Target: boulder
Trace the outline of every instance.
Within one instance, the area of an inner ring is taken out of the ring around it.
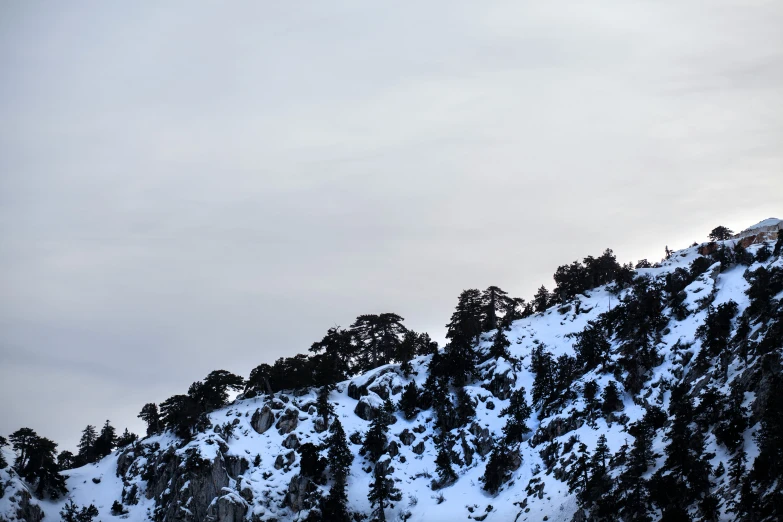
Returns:
[[[274,467],[279,470],[280,469],[291,466],[295,460],[295,451],[290,451],[284,455],[278,455],[275,461]]]
[[[291,433],[282,443],[283,447],[294,450],[299,447],[300,444],[297,436],[295,433]]]
[[[217,498],[209,507],[207,511],[207,516],[206,520],[217,522],[239,522],[243,521],[248,510],[248,506],[244,499],[235,493],[231,493]]]
[[[398,436],[402,443],[406,446],[410,446],[415,439],[417,437],[406,428],[403,432],[401,432]]]
[[[370,400],[366,397],[362,397],[357,404],[354,413],[360,418],[367,421],[371,421],[376,417],[378,412],[378,408],[374,407]]]
[[[412,451],[417,454],[419,455],[423,454],[425,450],[425,446],[423,442],[421,440],[419,443],[412,447]]]
[[[292,408],[288,408],[283,414],[278,421],[275,427],[277,428],[279,433],[283,435],[290,433],[297,427],[298,423],[298,411]]]
[[[275,415],[269,405],[265,405],[262,410],[256,410],[251,419],[251,426],[257,433],[262,434],[268,430],[272,425],[274,423]]]

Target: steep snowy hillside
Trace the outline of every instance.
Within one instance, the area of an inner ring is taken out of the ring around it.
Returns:
[[[466,520],[506,521],[635,520],[775,520],[781,514],[782,458],[775,429],[782,428],[779,393],[783,378],[783,255],[776,231],[783,221],[766,220],[727,240],[685,248],[654,266],[642,262],[630,275],[562,299],[550,295],[551,307],[479,335],[479,344],[471,346],[477,363],[464,383],[454,375],[435,377],[433,368],[458,348],[412,358],[409,373],[399,364],[384,365],[337,384],[327,396],[334,412],[325,411],[319,387],[266,393],[258,389],[244,394],[227,406],[211,412],[187,440],[165,430],[118,450],[94,464],[65,471],[68,495],[58,500],[26,500],[24,485],[9,468],[0,471],[6,492],[0,502],[0,520],[37,520],[29,511],[16,512],[21,503],[39,504],[47,520],[58,520],[66,501],[98,508],[96,520],[237,521],[329,520],[320,510],[337,480],[333,463],[319,459],[327,455],[337,419],[344,429],[353,458],[346,479],[347,504],[354,517],[428,522]],[[379,511],[367,495],[380,478],[391,478],[388,505]],[[360,452],[375,424],[387,435],[376,455]],[[387,409],[400,403],[413,381],[418,394],[411,408]],[[765,234],[742,248],[743,239],[760,234]],[[508,434],[521,425],[519,440]],[[503,335],[510,343],[503,356],[502,341]],[[517,425],[510,421],[520,411]]]

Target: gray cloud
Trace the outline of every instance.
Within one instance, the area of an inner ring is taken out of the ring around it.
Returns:
[[[333,324],[347,325],[360,313],[395,311],[413,327],[440,336],[460,290],[496,284],[526,298],[562,264],[612,246],[622,261],[660,257],[664,245],[685,246],[720,222],[738,229],[781,211],[783,120],[783,8],[779,2],[716,1],[602,2],[440,2],[385,6],[346,1],[300,4],[190,2],[185,6],[73,3],[55,6],[33,2],[4,6],[0,22],[0,115],[0,391],[5,397],[0,433],[26,425],[71,446],[84,425],[108,419],[140,430],[134,416],[145,401],[161,401],[217,367],[245,374],[257,364],[305,350]]]

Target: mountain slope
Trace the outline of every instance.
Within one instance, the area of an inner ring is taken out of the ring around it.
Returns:
[[[783,345],[780,331],[783,291],[777,290],[762,313],[746,273],[761,270],[774,275],[762,288],[775,288],[777,274],[783,273],[783,255],[772,253],[780,220],[766,220],[723,242],[691,246],[653,267],[636,269],[634,285],[602,285],[537,314],[513,322],[506,334],[511,343],[508,358],[485,358],[464,390],[475,403],[475,415],[449,433],[457,480],[447,487],[434,489],[439,433],[436,410],[426,408],[409,421],[397,410],[387,433],[394,480],[403,497],[384,511],[389,520],[433,521],[464,520],[600,520],[601,500],[618,508],[613,517],[629,519],[636,504],[650,521],[673,515],[673,507],[661,507],[660,488],[678,474],[672,439],[677,435],[678,410],[694,401],[689,430],[704,436],[697,457],[710,466],[709,483],[685,508],[695,519],[709,519],[711,497],[716,520],[735,520],[741,516],[728,510],[742,497],[740,488],[760,451],[758,439],[775,383],[780,382]],[[79,505],[95,504],[102,520],[231,521],[306,520],[319,494],[328,494],[332,481],[328,469],[322,484],[300,477],[302,456],[295,449],[304,443],[323,444],[329,434],[319,419],[316,389],[243,397],[209,415],[210,425],[187,442],[168,432],[149,437],[90,466],[66,471],[69,498]],[[407,378],[398,364],[381,366],[340,384],[328,396],[356,454],[348,478],[348,500],[351,511],[368,515],[372,510],[368,497],[375,464],[359,454],[361,438],[388,398],[397,403],[410,380],[425,388],[432,356],[420,356],[411,361],[412,372]],[[570,364],[577,368],[562,388],[535,402],[523,443],[514,445],[509,477],[494,496],[481,488],[490,453],[502,438],[512,391],[524,388],[528,404],[543,389],[535,369],[546,352],[555,376]],[[606,486],[600,498],[581,493],[598,468],[586,467],[603,434],[611,457],[604,473],[615,485]],[[582,332],[598,327],[611,348],[603,362],[591,368],[577,348]],[[739,409],[747,409],[738,447],[729,449],[724,431],[733,397]],[[720,310],[731,310],[727,345],[718,351],[708,333]],[[661,325],[645,325],[644,294],[654,291],[661,295]],[[780,485],[774,474],[747,485],[760,500],[751,509],[763,512],[763,499]],[[649,437],[647,463],[637,473],[631,468],[638,437]],[[65,501],[34,501],[46,514],[44,520],[58,520]],[[619,388],[621,405],[613,407],[601,398],[613,384]],[[749,237],[747,265],[737,263],[735,245]],[[747,462],[733,481],[728,470],[742,449]],[[496,332],[484,333],[475,351],[487,355]],[[0,519],[16,520],[7,495],[0,502]],[[8,468],[0,477],[18,489],[25,486],[7,476]],[[113,502],[121,502],[126,513],[111,515]],[[693,490],[695,480],[685,472],[684,489]],[[744,320],[751,330],[739,339]],[[598,393],[593,399],[585,390],[594,386]]]

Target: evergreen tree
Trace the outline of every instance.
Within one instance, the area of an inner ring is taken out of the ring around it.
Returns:
[[[390,458],[387,456],[386,458],[377,462],[374,467],[373,478],[368,496],[372,509],[370,521],[375,522],[386,522],[385,508],[392,506],[392,502],[401,500],[402,495],[399,489],[395,486],[394,481],[391,475],[395,469],[390,464]]]
[[[462,387],[472,380],[476,373],[477,355],[472,344],[465,338],[459,337],[454,339],[446,347],[445,352],[442,358],[443,371],[451,380],[455,386]]]
[[[444,441],[449,438],[445,438],[438,451],[435,462],[436,466],[436,472],[439,477],[439,481],[434,485],[438,488],[447,486],[453,483],[458,478],[452,466],[451,451],[446,447],[448,443]]]
[[[26,453],[26,462],[23,468],[17,467],[18,474],[29,483],[35,485],[35,495],[42,499],[49,498],[55,500],[67,493],[64,476],[60,475],[56,452],[57,444],[50,439],[38,436],[29,437],[28,433]]]
[[[433,355],[438,352],[438,343],[430,338],[429,333],[423,333],[418,336],[416,348],[416,355],[420,356]]]
[[[738,387],[734,387],[731,394],[721,415],[721,419],[714,431],[717,441],[725,446],[729,451],[734,452],[740,447],[744,439],[744,433],[749,425],[747,414],[747,408],[743,407],[744,397],[744,392]]]
[[[410,362],[416,354],[417,344],[420,336],[415,332],[409,329],[404,335],[402,340],[398,347],[397,353],[395,357],[401,364],[400,368],[406,378],[409,376],[412,369]]]
[[[9,438],[13,449],[17,454],[15,461],[14,466],[18,471],[25,469],[29,460],[30,451],[38,437],[37,433],[33,430],[25,427],[26,428],[21,428],[10,435]]]
[[[300,476],[308,478],[316,483],[321,483],[324,472],[327,464],[327,460],[320,456],[318,449],[314,444],[308,442],[301,445],[296,449],[300,456]]]
[[[504,313],[507,308],[507,303],[511,300],[503,290],[496,286],[490,286],[483,292],[481,297],[482,301],[482,317],[483,321],[482,330],[487,331],[495,330],[499,324],[499,313]]]
[[[342,329],[338,327],[330,328],[325,337],[319,342],[313,343],[309,351],[315,354],[320,358],[316,367],[316,379],[319,384],[333,384],[344,380],[353,374],[354,361],[357,355],[358,348],[353,331]]]
[[[724,226],[718,226],[711,231],[708,236],[711,241],[721,241],[728,240],[734,233],[733,231]]]
[[[273,367],[268,364],[264,363],[251,370],[250,374],[246,382],[244,391],[247,398],[252,398],[258,393],[273,394],[275,390],[272,386],[272,381]],[[312,346],[314,347],[319,343],[316,343]],[[310,348],[312,352],[315,348]]]
[[[162,426],[160,416],[157,405],[154,403],[146,403],[137,417],[141,419],[147,424],[147,436],[150,436],[160,432]]]
[[[407,330],[402,324],[403,318],[393,313],[384,313],[379,315],[371,314],[359,316],[351,326],[351,330],[358,343],[356,371],[365,371],[394,361],[394,357],[398,353],[401,337]]]
[[[512,459],[510,450],[504,442],[500,441],[494,445],[481,480],[483,484],[483,489],[493,495],[496,494],[499,489],[511,476],[511,471],[509,464]]]
[[[331,428],[331,434],[325,443],[328,448],[327,459],[333,481],[332,487],[321,508],[324,520],[339,522],[347,522],[351,520],[347,505],[347,495],[346,490],[349,471],[354,458],[346,439],[345,433],[339,418],[335,418]]]
[[[509,416],[503,429],[505,444],[511,444],[521,442],[524,435],[530,431],[526,423],[532,412],[530,407],[525,400],[525,389],[522,387],[513,392],[509,401],[509,405],[500,412],[500,416]]]
[[[505,324],[501,324],[493,337],[493,343],[490,348],[489,353],[490,358],[495,359],[503,358],[509,360],[511,357],[510,353],[508,349],[511,344],[507,337],[506,332]]]
[[[118,437],[116,444],[117,448],[124,448],[138,441],[139,437],[134,433],[129,432],[129,431],[126,427],[123,434]]]
[[[583,331],[575,334],[576,340],[574,347],[577,362],[582,367],[584,372],[588,372],[600,366],[605,371],[611,355],[611,345],[607,339],[603,330],[597,322],[589,320],[587,325]]]
[[[783,250],[783,233],[779,229],[777,240],[773,251],[773,255],[775,256],[779,256]]]
[[[380,457],[385,454],[388,442],[386,434],[390,422],[389,415],[382,409],[372,421],[368,430],[364,437],[360,454],[365,455],[370,462],[377,462]]]
[[[478,289],[469,289],[462,292],[459,297],[457,306],[451,317],[450,321],[447,325],[447,332],[446,337],[453,344],[457,341],[471,348],[478,343],[485,323],[484,308],[482,294]]]
[[[229,396],[229,391],[240,391],[244,389],[244,379],[225,370],[214,370],[206,377],[203,382],[199,381],[192,384],[188,391],[188,395],[200,405],[202,411],[206,412],[210,412],[223,407],[227,404]]]
[[[535,312],[544,312],[548,308],[550,300],[550,296],[548,291],[545,286],[542,285],[538,290],[535,295],[533,299],[533,303]]]
[[[411,420],[415,417],[418,410],[418,403],[419,391],[416,385],[415,381],[410,381],[405,387],[400,399],[398,406],[407,420]]]
[[[175,395],[161,403],[160,407],[161,419],[162,425],[173,432],[182,439],[189,440],[192,436],[202,411],[198,402],[190,395]]]
[[[5,469],[8,465],[2,452],[2,448],[8,445],[8,442],[6,438],[2,436],[0,436],[0,469]]]
[[[80,460],[80,465],[86,463],[91,463],[95,462],[96,458],[95,444],[97,439],[97,434],[94,426],[88,425],[83,431],[80,441],[78,444],[78,456]]]
[[[97,461],[109,455],[116,446],[117,442],[117,438],[115,428],[111,426],[109,420],[107,420],[104,425],[99,436],[95,439],[94,450]]]
[[[82,507],[81,509],[73,503],[73,499],[69,499],[60,512],[61,520],[63,522],[92,522],[95,517],[99,515],[98,509],[92,504],[86,507]]]
[[[456,393],[456,406],[455,410],[458,426],[464,426],[475,416],[476,410],[474,401],[464,388],[459,388]]]
[[[542,409],[542,413],[546,414],[546,407],[552,400],[555,394],[556,387],[555,382],[555,362],[551,353],[546,350],[544,344],[539,344],[532,350],[531,357],[531,370],[535,375],[532,392],[532,400],[534,405]]]
[[[605,414],[608,414],[621,409],[623,403],[619,389],[615,381],[610,381],[602,393],[603,402],[602,409]]]
[[[316,401],[316,406],[318,413],[321,417],[325,429],[329,426],[329,417],[335,415],[335,408],[329,401],[329,396],[335,385],[324,385],[319,390]]]

